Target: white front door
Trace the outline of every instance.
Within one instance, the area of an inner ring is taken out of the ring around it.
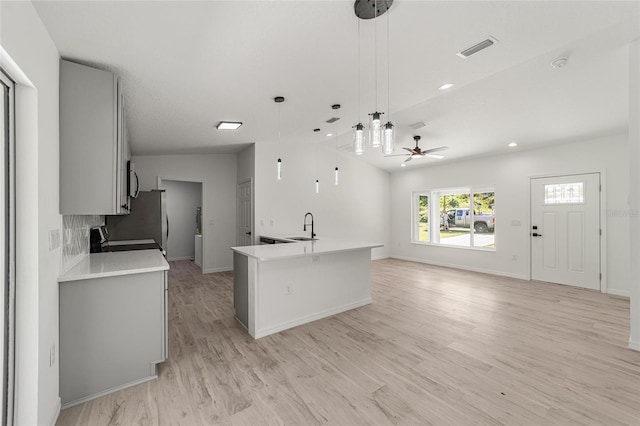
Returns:
[[[237,192],[238,206],[238,246],[253,245],[252,226],[252,205],[251,180],[238,184]]]
[[[551,282],[596,290],[600,290],[600,173],[531,179],[531,280]]]

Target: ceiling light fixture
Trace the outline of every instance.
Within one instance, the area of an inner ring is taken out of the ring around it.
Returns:
[[[405,164],[404,162],[400,164],[400,167],[406,167],[406,162]]]
[[[455,85],[452,83],[446,83],[442,85],[437,89],[443,91],[449,89],[453,87]]]
[[[551,62],[551,66],[558,69],[561,68],[562,68],[567,65],[568,59],[567,57],[558,57]]]
[[[508,144],[508,147],[516,147],[518,144],[516,142],[512,142]]]
[[[278,146],[280,149],[281,141],[281,105],[285,100],[285,98],[281,96],[278,96],[273,99],[278,105]],[[282,180],[282,159],[278,157],[277,162],[277,180]]]
[[[334,179],[334,183],[337,187],[339,184],[339,179],[338,156],[338,124],[339,116],[335,121],[336,125],[335,138],[335,160]],[[332,104],[332,109],[336,111],[340,109],[341,105],[339,104],[334,104],[333,106]]]
[[[377,148],[381,146],[382,142],[381,116],[383,113],[378,111],[378,68],[377,29],[377,13],[378,9],[377,4],[377,0],[374,0],[374,45],[374,82],[375,104],[375,112],[369,114],[370,118],[369,127],[369,139],[372,148]]]
[[[244,123],[240,122],[222,121],[221,121],[216,125],[216,129],[221,130],[236,130]]]

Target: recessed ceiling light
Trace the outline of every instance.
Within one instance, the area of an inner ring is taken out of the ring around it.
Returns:
[[[518,144],[516,142],[512,142],[508,144],[508,147],[516,147]]]
[[[402,162],[400,166],[402,167],[406,167],[406,163],[403,162],[403,164]]]
[[[437,89],[443,91],[449,89],[455,85],[452,83],[446,83],[442,85]]]
[[[326,136],[329,137],[333,136],[333,134],[331,133],[327,133]]]
[[[244,123],[240,122],[221,121],[216,125],[216,129],[221,130],[236,130]]]

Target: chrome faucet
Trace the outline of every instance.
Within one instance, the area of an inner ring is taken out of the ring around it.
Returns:
[[[311,215],[311,224],[310,222],[311,228],[311,238],[315,238],[316,234],[314,232],[314,223],[313,214],[309,212],[305,214],[304,218],[303,231],[306,231],[307,223],[307,216]]]

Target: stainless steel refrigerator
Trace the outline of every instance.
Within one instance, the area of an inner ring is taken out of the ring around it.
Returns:
[[[167,241],[169,233],[169,225],[166,210],[166,195],[165,190],[153,190],[151,191],[140,191],[138,197],[131,199],[131,211],[128,215],[108,216],[105,217],[105,224],[108,230],[109,237],[109,241],[138,240],[153,239],[160,246],[164,254],[167,249]]]

